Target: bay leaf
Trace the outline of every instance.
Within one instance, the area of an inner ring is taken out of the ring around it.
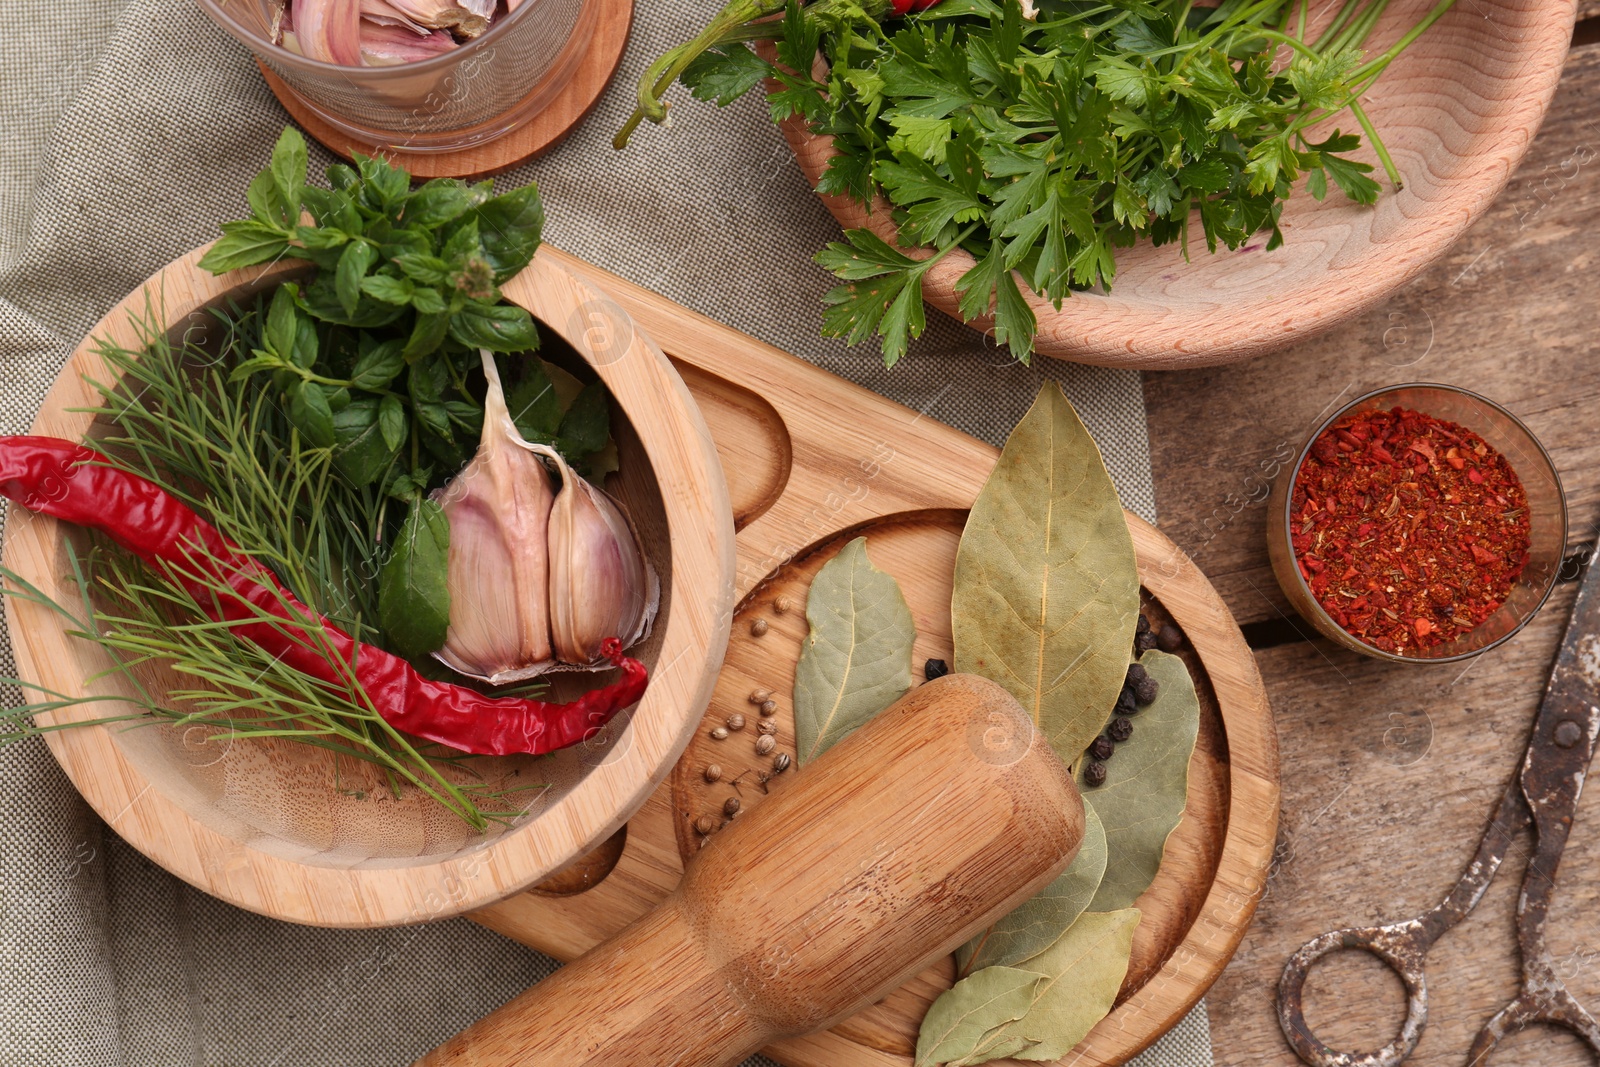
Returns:
[[[991,1030],[1000,1025],[1021,1019],[1033,1004],[1035,987],[1044,980],[1041,974],[996,965],[982,969],[944,992],[930,1007],[921,1024],[915,1058],[916,1067],[932,1064],[961,1062]]]
[[[873,566],[866,553],[866,538],[854,539],[816,573],[808,594],[806,610],[809,629],[796,670],[794,697],[797,743],[796,760],[801,764],[813,759],[906,693],[912,685],[911,658],[915,629],[911,614],[895,578]]]
[[[1141,916],[1136,908],[1107,913],[1085,912],[1051,946],[1015,967],[987,967],[962,980],[935,1001],[924,1020],[917,1048],[916,1067],[970,1067],[997,1059],[1054,1060],[1066,1055],[1112,1009],[1128,968],[1133,936]],[[1027,990],[1030,1000],[1024,1011],[1017,1015],[1019,991]],[[1029,974],[1037,980],[1030,985],[1023,976]]]
[[[1130,906],[1157,876],[1168,838],[1180,821],[1187,799],[1189,762],[1197,739],[1200,708],[1197,693],[1184,662],[1176,656],[1154,650],[1144,653],[1140,662],[1159,685],[1157,699],[1133,717],[1134,732],[1128,740],[1118,744],[1112,758],[1105,762],[1107,776],[1103,785],[1090,790],[1080,781],[1080,788],[1093,804],[1105,830],[1109,852],[1107,871],[1090,906],[1093,911],[1110,911]]]
[[[1048,382],[1008,439],[999,460],[971,510],[958,548],[952,606],[956,670],[984,675],[1005,687],[1022,703],[1063,761],[1074,765],[1106,723],[1124,680],[1138,613],[1138,580],[1132,543],[1117,494],[1095,442],[1057,385]]]
[[[1106,834],[1094,809],[1085,802],[1086,827],[1078,853],[1066,870],[1038,894],[956,951],[958,974],[973,973],[985,968],[1016,965],[1049,947],[1087,910],[1096,893],[1106,869],[1108,859]]]

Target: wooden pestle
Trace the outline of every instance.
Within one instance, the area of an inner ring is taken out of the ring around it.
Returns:
[[[1075,856],[1084,828],[1083,805],[1065,768],[1019,704],[1002,687],[974,675],[949,675],[916,688],[814,762],[773,782],[772,796],[716,834],[688,865],[680,885],[651,912],[420,1060],[422,1067],[710,1067],[736,1063],[774,1039],[822,1030],[880,999],[1049,883]]]

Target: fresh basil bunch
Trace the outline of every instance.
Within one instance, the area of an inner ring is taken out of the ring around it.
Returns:
[[[291,126],[278,139],[270,162],[246,191],[253,217],[223,224],[223,235],[199,262],[216,274],[288,257],[308,260],[318,268],[308,280],[280,284],[263,307],[259,343],[232,367],[231,382],[269,374],[291,424],[307,444],[327,450],[350,492],[378,491],[410,505],[385,540],[393,545],[379,582],[378,619],[391,645],[410,656],[423,654],[442,643],[449,610],[445,573],[449,529],[428,494],[472,458],[482,429],[484,384],[479,352],[532,353],[540,341],[528,311],[502,302],[498,286],[527,266],[539,246],[544,210],[535,185],[493,196],[493,181],[430,180],[413,190],[409,173],[381,159],[356,156],[356,167],[336,163],[326,171],[329,189],[306,185],[308,154],[304,138]],[[606,392],[598,381],[587,385],[532,356],[501,362],[512,416],[524,438],[554,446],[584,476],[597,480],[615,465]]]

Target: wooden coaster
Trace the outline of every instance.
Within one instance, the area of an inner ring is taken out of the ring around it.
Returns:
[[[355,139],[321,119],[283,80],[258,60],[257,65],[274,95],[306,133],[343,158],[350,159],[353,153],[382,155],[406,169],[418,180],[438,177],[479,178],[504,172],[554,147],[587,115],[608,85],[618,67],[632,26],[633,0],[594,0],[597,10],[585,53],[567,85],[545,108],[527,122],[494,140],[459,151],[416,153]]]

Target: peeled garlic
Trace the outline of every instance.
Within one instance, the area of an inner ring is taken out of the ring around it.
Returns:
[[[452,612],[445,646],[434,655],[459,673],[495,684],[526,680],[555,668],[607,668],[599,646],[606,638],[617,637],[626,649],[647,635],[660,602],[659,581],[628,518],[612,498],[577,475],[555,449],[523,440],[510,416],[493,356],[485,349],[481,355],[488,384],[484,426],[477,455],[461,473],[436,495],[450,524],[449,582]],[[551,468],[561,483],[552,492]]]
[[[542,446],[531,445],[520,436],[509,413],[493,359],[486,353],[483,362],[489,385],[479,449],[473,460],[448,485],[434,494],[450,524],[448,575],[452,609],[445,645],[434,655],[448,666],[465,675],[495,684],[524,680],[546,671],[553,662],[549,621],[547,527],[555,497]]]

